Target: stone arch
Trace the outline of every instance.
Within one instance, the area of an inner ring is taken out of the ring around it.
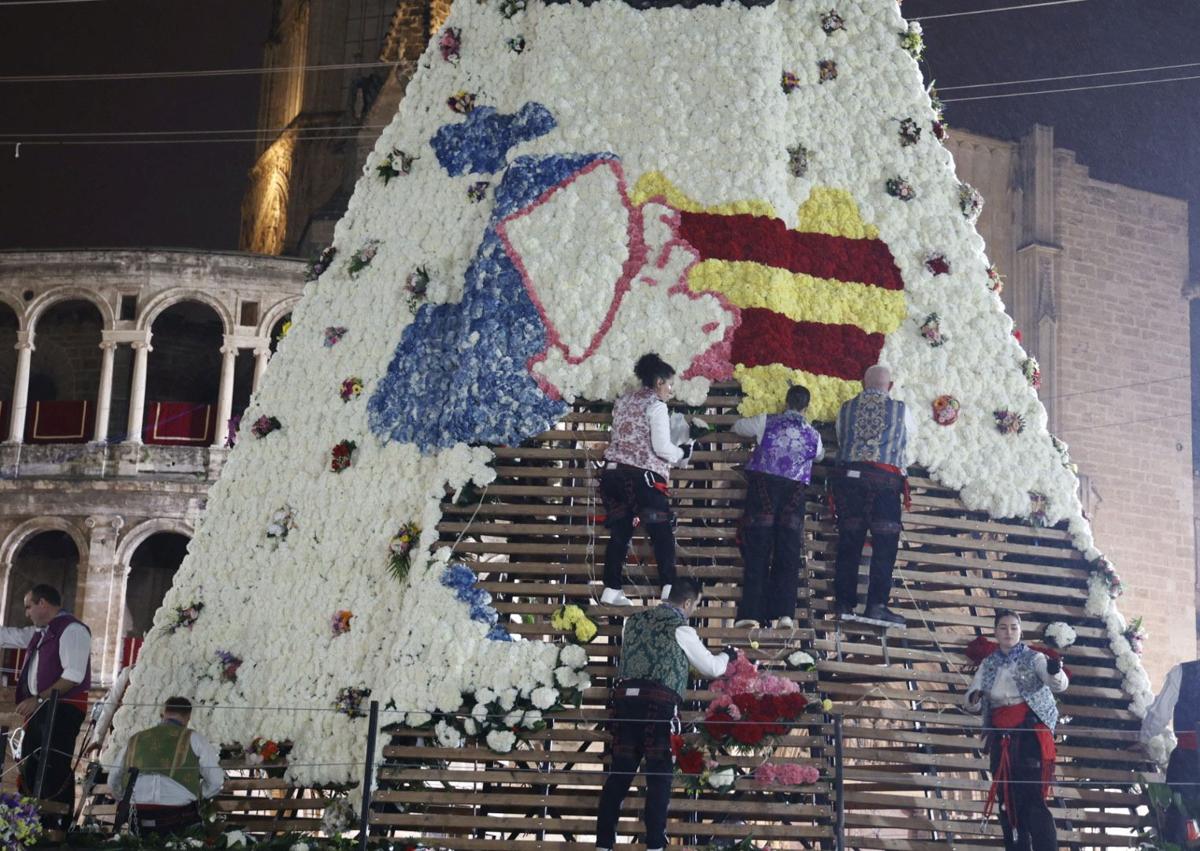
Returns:
[[[234,321],[232,312],[227,305],[210,293],[201,290],[177,288],[162,293],[150,300],[140,312],[135,325],[138,330],[150,330],[156,318],[166,309],[182,302],[193,301],[211,308],[217,315],[222,325],[223,333],[227,335],[233,333]]]
[[[179,519],[167,518],[154,518],[143,522],[131,528],[122,538],[115,551],[115,561],[126,574],[129,570],[129,562],[134,552],[144,541],[155,534],[163,532],[177,534],[191,539],[194,535],[194,530],[191,524]]]
[[[190,526],[165,519],[142,524],[136,537],[130,536],[120,547],[122,573],[118,590],[120,623],[116,634],[123,643],[128,637],[143,639],[152,626],[155,613],[161,606],[186,555],[192,537]]]
[[[6,611],[9,605],[8,599],[15,559],[25,544],[42,533],[55,531],[65,533],[72,541],[78,554],[77,577],[81,574],[87,561],[89,550],[88,538],[78,526],[61,517],[38,517],[23,522],[10,532],[0,547],[0,565],[3,571],[3,575],[0,581],[0,617]]]
[[[26,308],[17,298],[6,291],[0,290],[0,304],[10,308],[16,318],[18,331],[23,331],[28,329],[28,318]]]
[[[265,338],[269,338],[276,323],[281,319],[294,311],[301,300],[302,296],[294,296],[285,299],[270,308],[259,323],[257,330],[257,336]]]
[[[110,330],[114,328],[115,318],[111,305],[105,301],[99,292],[79,287],[59,287],[50,290],[35,298],[28,306],[23,330],[36,331],[37,320],[51,307],[65,301],[85,301],[94,305],[100,313],[103,329]],[[18,312],[18,319],[22,316]]]

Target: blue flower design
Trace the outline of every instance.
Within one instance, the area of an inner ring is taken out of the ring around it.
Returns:
[[[477,579],[473,571],[461,564],[451,564],[446,567],[439,579],[442,585],[456,591],[456,599],[468,606],[470,619],[489,626],[488,638],[492,640],[511,640],[511,636],[498,624],[499,615],[491,605],[493,599],[490,593],[476,586]]]
[[[495,231],[499,221],[533,203],[548,190],[595,161],[616,158],[611,153],[516,158],[496,190],[492,217],[467,272],[463,298],[459,304],[422,305],[403,333],[387,372],[380,380],[368,404],[369,426],[382,440],[414,443],[425,453],[459,443],[511,445],[547,429],[566,412],[566,404],[545,394],[526,367],[530,359],[547,348],[546,330],[516,268]]]
[[[516,114],[502,115],[493,107],[479,107],[471,111],[464,122],[442,125],[430,140],[439,163],[452,177],[468,173],[495,173],[505,168],[508,151],[519,143],[545,135],[556,126],[555,120],[547,108],[535,102],[528,102]]]

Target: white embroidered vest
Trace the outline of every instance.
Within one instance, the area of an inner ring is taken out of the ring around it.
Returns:
[[[604,459],[656,472],[665,479],[669,478],[670,464],[653,452],[650,423],[647,414],[652,404],[659,401],[654,389],[643,388],[622,396],[614,403],[612,429],[610,443],[605,453]]]

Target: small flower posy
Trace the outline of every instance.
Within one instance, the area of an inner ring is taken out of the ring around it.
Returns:
[[[357,448],[357,444],[351,440],[342,440],[332,448],[331,455],[330,470],[335,473],[340,473],[352,466],[353,460],[353,454]]]
[[[374,259],[382,242],[376,239],[370,239],[351,255],[351,258],[348,264],[348,272],[352,278],[356,278],[358,274],[369,266]]]
[[[1052,622],[1045,627],[1043,634],[1048,644],[1059,650],[1065,650],[1076,642],[1077,635],[1074,629],[1064,622]]]
[[[526,39],[522,36],[517,36],[507,40],[506,44],[511,51],[518,54],[523,53],[526,47]]]
[[[293,746],[293,742],[287,739],[278,741],[259,736],[254,738],[244,750],[244,758],[247,763],[253,765],[277,762],[286,758]]]
[[[421,530],[418,524],[410,522],[401,527],[397,534],[392,537],[389,546],[389,569],[394,578],[398,581],[403,581],[407,576],[411,566],[412,552],[420,538]]]
[[[527,0],[502,0],[499,7],[500,14],[506,19],[510,19],[526,9]]]
[[[983,196],[973,187],[963,182],[959,187],[959,203],[962,214],[971,224],[975,224],[984,206]]]
[[[363,381],[360,377],[352,376],[343,381],[339,390],[339,395],[343,402],[349,402],[359,397],[364,389]]]
[[[285,504],[273,513],[267,527],[266,532],[268,539],[282,540],[286,539],[289,532],[296,527],[294,516],[294,511],[290,506]]]
[[[820,83],[836,80],[838,76],[838,67],[836,61],[828,59],[818,61],[818,74]]]
[[[803,177],[808,173],[810,151],[800,144],[796,144],[787,148],[787,152],[789,157],[788,164],[789,173],[798,178]]]
[[[338,610],[332,617],[330,623],[331,633],[335,637],[345,634],[351,631],[351,621],[354,616],[350,610]]]
[[[407,277],[405,283],[405,290],[408,294],[407,304],[411,312],[415,314],[420,305],[427,297],[429,284],[431,279],[426,267],[418,265]],[[483,182],[486,190],[487,183]]]
[[[551,618],[551,624],[556,629],[568,632],[573,641],[579,644],[588,644],[596,637],[598,631],[594,622],[590,620],[581,608],[574,604],[567,604],[559,607],[553,614]]]
[[[845,29],[845,21],[836,10],[832,9],[821,15],[821,27],[826,35],[831,35],[835,32]]]
[[[226,650],[216,650],[216,655],[220,664],[220,681],[233,683],[237,681],[237,672],[243,662],[241,658]]]
[[[931,347],[940,347],[950,338],[943,334],[940,325],[940,316],[936,313],[932,313],[927,315],[919,328],[920,335],[928,342]]]
[[[199,601],[190,603],[186,606],[180,606],[175,608],[175,619],[172,624],[168,627],[168,633],[174,633],[180,629],[186,629],[190,630],[196,622],[201,612],[204,608],[204,603]]]
[[[324,331],[323,344],[325,348],[331,348],[341,341],[341,340],[349,330],[345,327],[341,326],[327,326]]]
[[[943,254],[937,253],[927,254],[924,264],[928,271],[935,276],[945,275],[951,273],[951,265],[949,261]]]
[[[994,411],[994,417],[997,429],[1001,434],[1010,435],[1019,434],[1025,429],[1025,419],[1020,413],[1004,409]]]
[[[785,70],[782,74],[781,87],[784,94],[789,94],[793,91],[799,88],[801,84],[799,76],[794,72]]]
[[[906,202],[913,200],[917,197],[917,192],[910,182],[902,176],[895,176],[887,180],[885,186],[887,193],[891,196]]]
[[[394,148],[380,163],[375,169],[386,185],[395,177],[405,176],[411,173],[413,163],[418,157],[414,155],[410,155],[398,148]]]
[[[1145,642],[1149,636],[1143,625],[1143,617],[1139,616],[1131,621],[1123,632],[1123,636],[1128,642],[1133,652],[1140,656],[1143,652]]]
[[[900,41],[901,47],[905,50],[915,59],[920,60],[923,55],[925,47],[923,39],[923,32],[920,23],[916,21],[909,21],[907,30],[900,34]]]
[[[461,90],[447,98],[447,106],[454,112],[459,114],[466,115],[474,110],[476,103],[476,95],[465,90]]]
[[[932,403],[932,413],[934,421],[940,426],[950,426],[957,421],[960,409],[960,402],[953,395],[943,394],[934,399]]]
[[[1000,273],[997,266],[991,264],[987,269],[987,278],[988,276],[987,286],[990,291],[999,294],[1003,291],[1003,278]]]
[[[262,415],[251,425],[251,431],[254,437],[260,439],[273,432],[281,429],[281,422],[275,416]]]
[[[371,693],[371,689],[363,687],[343,687],[337,694],[334,705],[337,711],[347,715],[352,718],[359,717],[364,717],[366,713],[362,706]]]
[[[902,148],[916,144],[920,141],[922,130],[916,120],[910,117],[903,119],[900,123],[899,132]]]
[[[1030,386],[1037,390],[1041,385],[1041,379],[1040,366],[1037,360],[1032,357],[1028,357],[1021,363],[1021,368],[1024,375]]]
[[[452,64],[457,64],[461,53],[461,29],[454,27],[447,27],[441,34],[438,41],[439,50],[443,60]]]
[[[338,250],[332,245],[325,248],[317,258],[313,260],[306,266],[305,277],[305,282],[312,282],[317,280],[329,267],[335,258]]]
[[[487,191],[490,185],[489,181],[478,181],[473,183],[468,187],[467,192],[468,199],[473,203],[479,203],[486,199],[487,195]]]

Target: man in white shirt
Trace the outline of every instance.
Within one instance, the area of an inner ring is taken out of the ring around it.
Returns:
[[[27,651],[16,688],[16,711],[25,721],[21,752],[21,789],[24,794],[63,803],[73,813],[75,784],[72,769],[72,757],[86,711],[90,686],[90,630],[62,608],[61,594],[51,586],[38,584],[24,596],[25,613],[33,625],[26,627],[0,627],[0,647],[19,648]],[[50,829],[64,827],[68,818],[58,814],[47,814],[43,821]],[[41,790],[36,785],[42,762],[40,750],[48,734],[49,744]],[[50,699],[55,692],[59,697],[51,720]]]
[[[110,773],[110,785],[116,797],[123,798],[129,770],[136,768],[139,772],[133,789],[132,802],[135,809],[134,828],[144,835],[165,835],[182,833],[203,823],[197,806],[200,799],[212,797],[221,790],[224,780],[217,749],[201,734],[188,728],[192,709],[190,701],[182,697],[171,697],[165,701],[161,715],[161,723],[133,735],[119,753]]]
[[[597,825],[597,849],[613,851],[621,805],[642,763],[647,787],[644,811],[648,851],[662,851],[666,843],[665,832],[673,772],[673,761],[670,743],[671,727],[686,688],[689,666],[706,678],[723,676],[734,652],[710,653],[688,621],[701,599],[700,586],[692,579],[677,579],[663,605],[642,610],[625,621],[617,679],[610,700],[612,738],[610,767],[599,801]]]

